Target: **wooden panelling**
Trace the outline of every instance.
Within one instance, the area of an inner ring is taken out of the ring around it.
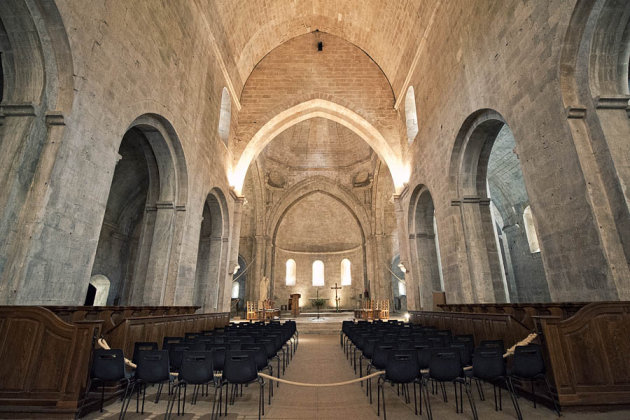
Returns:
[[[61,320],[48,310],[40,307],[14,307],[2,306],[0,310],[0,405],[0,417],[11,416],[33,416],[37,415],[47,417],[60,416],[73,417],[87,385],[90,359],[93,343],[99,334],[102,321],[84,321],[70,324]]]
[[[187,332],[197,332],[227,325],[229,321],[229,313],[207,314],[193,314],[198,307],[167,307],[160,312],[146,307],[121,308],[93,311],[84,311],[75,307],[54,307],[71,322],[65,322],[48,309],[41,307],[13,306],[0,306],[0,418],[75,418],[79,412],[83,414],[97,408],[98,397],[87,392],[90,360],[95,341],[102,333],[113,348],[123,348],[127,356],[132,357],[134,341],[156,341],[161,344],[163,336],[182,336]],[[118,318],[109,332],[102,331],[101,327],[105,320],[85,320],[89,317],[114,319],[114,313]],[[134,317],[129,314],[161,312],[161,316],[150,316]],[[185,315],[166,315],[172,311],[190,313]]]
[[[558,317],[535,317],[545,338],[545,344],[552,367],[552,372],[561,405],[569,406],[630,404],[630,319],[630,302],[606,302],[588,304],[569,319],[564,320]]]
[[[483,340],[498,339],[503,339],[506,346],[511,346],[525,337],[532,331],[508,314],[443,312],[416,311],[410,311],[410,322],[428,326],[433,326],[440,329],[447,329],[451,330],[453,334],[473,334],[476,344]]]
[[[50,310],[54,313],[61,319],[67,322],[72,322],[88,320],[103,320],[102,330],[105,334],[125,319],[133,317],[163,316],[170,315],[184,315],[193,314],[201,307],[197,306],[46,306],[45,308]]]
[[[216,328],[221,328],[225,326],[229,323],[229,313],[210,313],[208,314],[182,315],[127,318],[110,331],[104,335],[111,348],[122,348],[126,357],[131,358],[133,351],[134,343],[141,341],[148,341],[157,342],[160,346],[165,336],[184,336],[186,332],[199,332]]]
[[[533,329],[535,324],[533,317],[538,316],[552,316],[566,319],[572,316],[589,303],[585,302],[568,302],[566,303],[521,303],[511,304],[507,303],[503,304],[499,303],[495,304],[442,304],[438,305],[440,310],[448,312],[483,313],[501,313],[510,315],[516,320],[528,328]]]

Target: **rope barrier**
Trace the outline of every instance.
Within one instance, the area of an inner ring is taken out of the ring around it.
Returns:
[[[385,371],[378,371],[369,375],[342,382],[329,383],[315,384],[298,382],[281,379],[259,372],[258,375],[267,379],[285,384],[306,387],[327,387],[342,386],[357,383],[381,375],[385,373]]]

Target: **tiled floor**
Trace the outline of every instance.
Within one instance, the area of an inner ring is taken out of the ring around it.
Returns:
[[[363,388],[358,384],[337,387],[309,388],[282,384],[276,390],[271,406],[265,405],[265,419],[310,419],[362,419],[377,419],[376,394],[376,382],[374,382],[374,403],[370,405]],[[339,335],[303,334],[300,338],[300,345],[283,378],[294,381],[309,383],[324,383],[344,381],[356,377],[339,344]],[[255,419],[258,415],[258,385],[250,385],[228,410],[228,416],[222,419]],[[486,386],[487,401],[476,400],[480,419],[516,419],[515,412],[507,395],[503,397],[503,412],[495,412],[491,388]],[[396,393],[396,388],[386,387],[387,418],[392,420],[420,418],[414,415],[413,396],[408,406]],[[431,396],[434,419],[472,419],[470,409],[466,401],[463,414],[456,414],[452,387],[446,387],[450,391],[447,404],[437,395]],[[565,419],[604,420],[630,420],[630,411],[602,412],[563,413]],[[144,415],[135,413],[135,402],[131,403],[126,419],[148,418],[153,419],[163,418],[166,407],[165,399],[157,405],[148,397]],[[185,419],[210,419],[212,396],[200,398],[196,406],[187,403]],[[520,398],[520,404],[525,419],[556,419],[555,413],[543,407],[533,408],[531,401]],[[121,404],[117,402],[105,407],[105,413],[92,413],[86,419],[116,419]],[[147,397],[154,395],[155,389],[148,388]],[[175,412],[172,418],[178,419]]]

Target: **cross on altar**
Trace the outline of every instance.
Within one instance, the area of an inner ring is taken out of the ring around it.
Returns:
[[[335,298],[336,308],[336,312],[338,312],[339,307],[339,303],[340,299],[337,294],[337,290],[339,290],[343,288],[339,286],[337,286],[337,283],[335,283],[335,286],[330,288],[335,290]]]

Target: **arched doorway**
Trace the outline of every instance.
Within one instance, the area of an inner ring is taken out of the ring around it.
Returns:
[[[443,277],[439,255],[439,244],[435,216],[435,209],[432,197],[428,189],[424,186],[418,186],[414,192],[412,200],[411,212],[409,216],[411,246],[412,252],[412,266],[406,269],[411,269],[417,284],[415,288],[419,286],[421,307],[427,310],[433,308],[433,292],[444,291]]]
[[[124,135],[118,151],[120,157],[114,171],[91,275],[102,275],[110,279],[113,304],[157,305],[168,304],[175,284],[173,270],[168,269],[172,264],[176,264],[179,247],[174,239],[181,237],[183,219],[177,214],[185,209],[186,186],[186,174],[182,151],[173,131],[164,121],[154,116],[143,116],[136,120]]]
[[[544,302],[550,299],[549,289],[546,279],[540,252],[531,252],[523,218],[525,209],[530,205],[518,156],[516,142],[511,130],[501,115],[491,110],[482,110],[469,117],[458,137],[451,165],[452,177],[456,182],[454,186],[458,198],[455,202],[460,208],[464,246],[466,250],[471,283],[472,299],[476,302],[502,302],[506,300],[528,302]]]
[[[204,311],[218,311],[223,301],[222,297],[225,287],[225,279],[221,273],[225,273],[228,241],[227,214],[224,197],[221,191],[214,189],[207,197],[204,203],[202,215],[195,279],[195,284],[193,300],[194,304],[202,307]]]

